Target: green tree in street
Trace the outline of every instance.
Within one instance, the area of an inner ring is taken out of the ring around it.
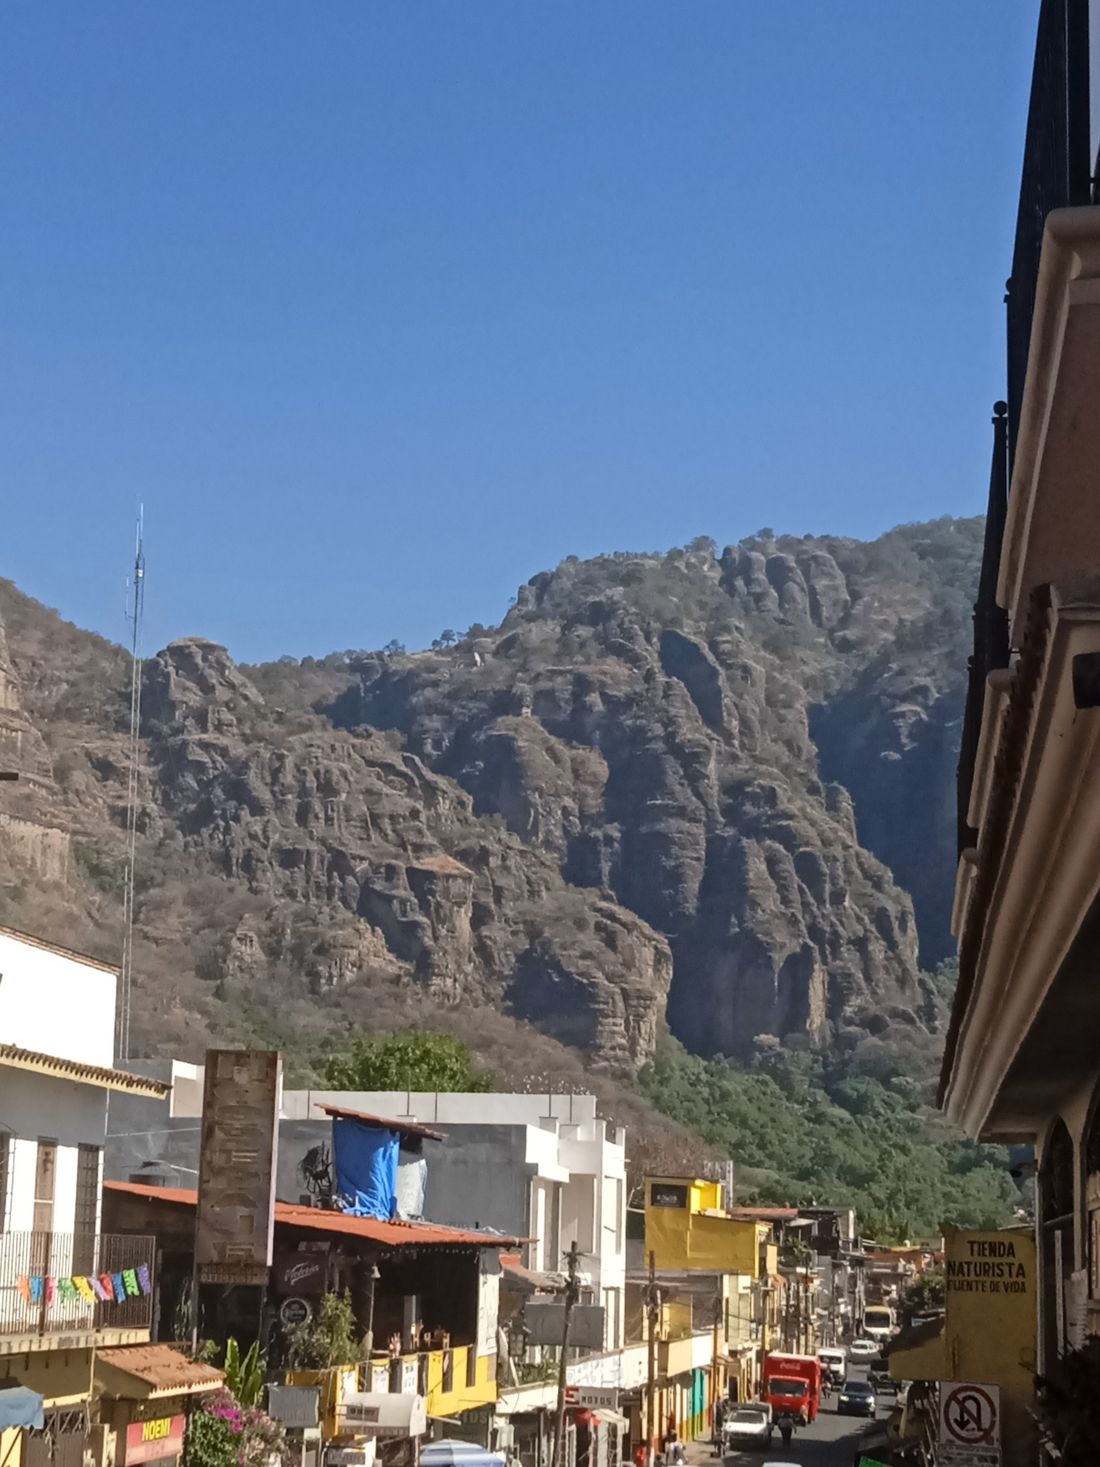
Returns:
[[[465,1092],[486,1092],[492,1088],[492,1076],[477,1066],[467,1046],[449,1034],[409,1031],[381,1037],[357,1039],[347,1053],[329,1057],[324,1068],[324,1078],[329,1087],[340,1090],[399,1090]]]

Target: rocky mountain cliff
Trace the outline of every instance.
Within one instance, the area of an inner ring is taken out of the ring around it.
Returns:
[[[477,627],[426,652],[348,653],[241,669],[219,645],[191,638],[172,643],[144,667],[134,1028],[143,1049],[180,1052],[216,1034],[310,1047],[330,1033],[446,1010],[448,1024],[513,1054],[520,1072],[556,1066],[567,1045],[611,1072],[631,1070],[650,1055],[663,1023],[698,1053],[747,1054],[760,1035],[825,1046],[893,1024],[935,1027],[937,991],[922,972],[949,952],[950,812],[969,611],[981,541],[978,521],[944,521],[894,531],[873,543],[760,535],[717,554],[709,541],[668,553],[571,560],[525,585],[499,628]],[[118,950],[126,785],[126,655],[0,584],[0,761],[24,777],[0,788],[0,920],[112,957]]]

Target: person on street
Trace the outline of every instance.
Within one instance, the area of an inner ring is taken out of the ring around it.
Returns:
[[[785,1413],[780,1417],[778,1424],[780,1434],[783,1446],[786,1448],[790,1446],[794,1430],[794,1422],[792,1418],[789,1414]]]

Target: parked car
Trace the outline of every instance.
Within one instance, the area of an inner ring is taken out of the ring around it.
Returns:
[[[746,1404],[732,1409],[723,1422],[723,1450],[734,1450],[747,1446],[759,1445],[764,1448],[771,1443],[773,1430],[771,1410],[766,1406]]]
[[[837,1413],[842,1414],[863,1415],[874,1417],[877,1407],[877,1400],[874,1388],[869,1381],[855,1380],[845,1380],[837,1399]]]

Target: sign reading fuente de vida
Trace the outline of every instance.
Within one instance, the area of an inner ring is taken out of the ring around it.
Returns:
[[[945,1237],[945,1318],[944,1339],[945,1379],[941,1381],[943,1467],[1031,1467],[1037,1456],[1033,1406],[1036,1357],[1036,1262],[1034,1236],[1027,1228],[975,1231],[949,1228]]]

